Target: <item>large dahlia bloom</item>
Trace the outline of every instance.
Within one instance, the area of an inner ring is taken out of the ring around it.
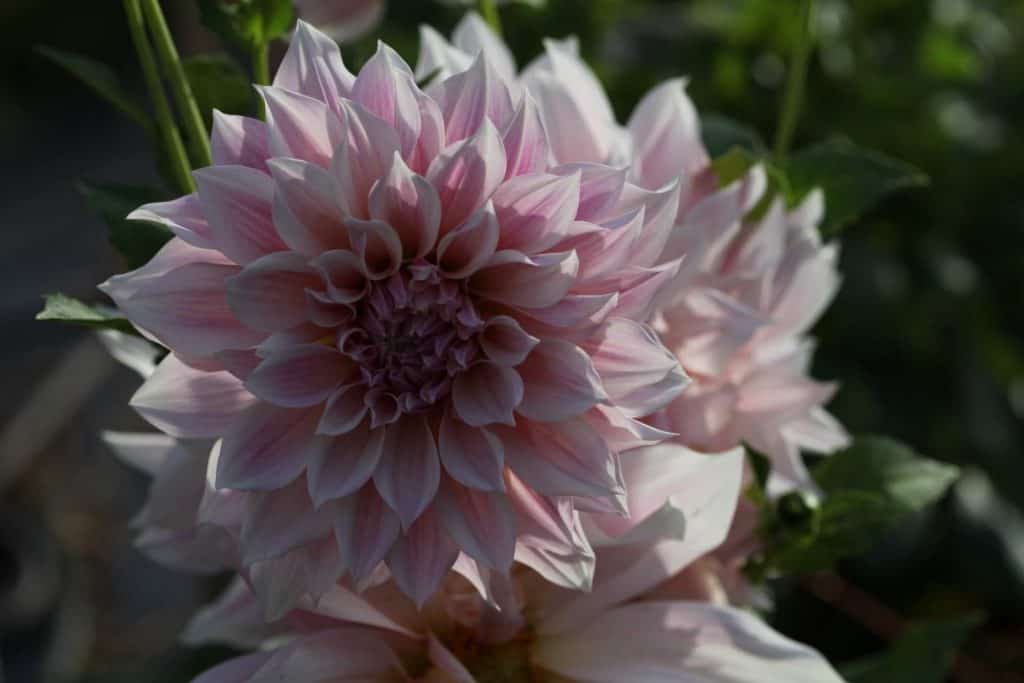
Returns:
[[[715,457],[651,451],[637,457],[646,461],[647,477],[637,470],[630,486],[674,486],[679,499],[674,539],[650,534],[658,513],[616,541],[602,542],[600,532],[593,535],[599,561],[591,593],[559,589],[521,566],[509,578],[495,577],[484,587],[476,586],[457,573],[445,577],[442,589],[419,611],[388,582],[369,589],[360,597],[340,587],[271,624],[263,624],[253,595],[244,581],[236,581],[218,601],[197,615],[184,636],[189,643],[219,642],[248,649],[267,642],[270,648],[229,661],[201,675],[194,683],[232,683],[344,681],[545,681],[607,683],[668,681],[834,683],[841,679],[819,654],[774,632],[753,615],[736,609],[682,599],[661,584],[723,540],[739,493],[742,452]]]
[[[757,166],[736,181],[721,188],[702,140],[698,113],[685,92],[685,80],[671,80],[656,87],[641,100],[625,126],[618,123],[602,86],[579,56],[575,40],[547,41],[544,54],[518,73],[510,51],[477,15],[470,14],[458,25],[450,42],[432,29],[424,27],[417,75],[424,77],[435,72],[444,75],[464,68],[476,53],[483,50],[506,78],[515,79],[535,98],[552,142],[553,157],[560,163],[597,162],[625,168],[630,182],[653,192],[677,184],[680,190],[674,228],[659,258],[661,263],[682,257],[683,264],[664,298],[655,305],[655,325],[694,382],[655,423],[678,434],[680,443],[702,450],[719,451],[745,443],[770,457],[773,465],[771,492],[813,487],[800,456],[801,449],[828,454],[849,441],[841,425],[822,408],[836,390],[833,384],[814,382],[807,373],[813,347],[806,334],[834,297],[838,284],[836,246],[823,244],[817,229],[824,211],[822,194],[816,191],[791,212],[777,200],[760,221],[744,220],[766,193],[764,170]]]
[[[262,88],[269,122],[217,114],[213,134],[214,166],[195,172],[198,194],[140,208],[131,218],[163,223],[177,235],[146,266],[111,279],[102,288],[140,330],[172,351],[132,401],[146,419],[173,438],[217,440],[207,464],[210,483],[187,524],[228,529],[238,542],[237,564],[278,599],[327,590],[345,572],[354,582],[367,582],[383,560],[401,588],[422,601],[459,557],[505,573],[516,556],[566,584],[586,586],[590,553],[575,510],[628,512],[619,453],[667,436],[636,419],[661,409],[680,393],[687,381],[677,362],[643,322],[680,263],[660,259],[679,204],[676,185],[649,192],[627,181],[626,171],[597,163],[553,165],[550,141],[532,97],[501,75],[482,51],[467,68],[421,91],[401,58],[384,45],[355,77],[346,70],[335,42],[302,23],[272,87]]]

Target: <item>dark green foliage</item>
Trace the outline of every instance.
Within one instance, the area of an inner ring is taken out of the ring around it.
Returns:
[[[135,335],[135,329],[128,320],[113,313],[90,305],[62,294],[51,294],[46,296],[43,310],[35,316],[37,320],[52,320],[102,329],[110,329]]]
[[[126,219],[129,214],[143,204],[168,199],[163,193],[152,188],[109,184],[95,184],[80,180],[78,187],[89,206],[108,226],[108,236],[111,244],[125,260],[129,269],[137,268],[149,261],[173,235],[169,229],[162,225],[143,221],[130,221]]]
[[[226,55],[213,54],[196,56],[183,60],[184,67],[200,110],[203,114],[207,127],[212,126],[212,113],[214,109],[229,114],[253,115],[255,109],[256,97],[248,76],[238,63]]]
[[[211,30],[229,43],[248,49],[259,47],[285,35],[294,23],[294,8],[291,0],[240,0],[236,2],[226,2],[222,0],[200,0],[199,4],[203,23]]]

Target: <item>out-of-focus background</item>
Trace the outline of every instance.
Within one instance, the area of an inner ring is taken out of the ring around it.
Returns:
[[[819,0],[815,25],[820,45],[811,62],[807,97],[796,146],[840,135],[916,165],[931,177],[931,186],[897,195],[842,235],[843,292],[818,328],[817,376],[843,382],[831,409],[851,431],[896,435],[926,455],[963,466],[965,475],[938,507],[903,524],[866,555],[840,564],[846,590],[795,582],[777,586],[777,626],[843,663],[878,652],[899,624],[938,619],[951,630],[966,613],[982,615],[964,643],[958,681],[1024,681],[1024,218],[1024,2],[1020,0]],[[156,567],[132,549],[129,521],[144,497],[146,479],[116,462],[99,440],[100,430],[143,427],[125,406],[140,379],[111,361],[88,332],[33,320],[44,292],[61,291],[97,302],[95,284],[125,267],[107,243],[106,228],[87,211],[76,182],[158,182],[145,135],[35,51],[39,44],[81,53],[111,65],[133,91],[142,90],[119,2],[4,0],[0,6],[0,354],[0,680],[15,683],[42,681],[180,681],[224,653],[186,651],[173,643],[187,616],[216,589],[217,581],[179,576]],[[798,32],[796,0],[549,0],[546,8],[508,6],[502,14],[507,37],[522,65],[539,51],[541,37],[574,34],[608,88],[621,119],[651,85],[671,76],[688,75],[690,94],[714,130],[725,118],[747,122],[764,141],[773,137],[789,52]],[[381,36],[414,61],[419,23],[429,22],[447,34],[462,13],[425,0],[392,0],[382,27],[344,49],[349,64],[360,65]],[[185,53],[216,46],[187,0],[164,2]]]

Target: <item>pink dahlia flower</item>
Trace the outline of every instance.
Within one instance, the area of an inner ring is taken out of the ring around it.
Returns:
[[[237,580],[217,602],[197,615],[184,636],[192,644],[215,642],[246,648],[277,642],[277,646],[229,661],[198,677],[194,683],[233,683],[343,681],[445,681],[508,680],[601,682],[687,681],[833,683],[841,680],[820,654],[775,632],[751,614],[733,608],[651,595],[658,586],[722,541],[740,490],[741,451],[714,457],[686,453],[672,445],[641,454],[629,485],[674,491],[679,500],[673,538],[647,534],[664,514],[654,513],[624,537],[603,542],[595,532],[598,562],[593,589],[588,594],[554,586],[524,567],[477,585],[455,572],[445,578],[442,589],[420,611],[387,581],[358,596],[337,586],[316,604],[309,603],[271,624],[263,624],[255,598],[245,582]]]
[[[340,42],[355,39],[370,32],[380,21],[386,8],[386,0],[295,0],[296,13],[300,19],[312,24],[336,41]]]
[[[355,77],[346,70],[335,42],[302,23],[272,87],[262,89],[269,122],[216,114],[212,143],[216,165],[195,172],[199,193],[137,210],[131,218],[162,223],[177,234],[150,263],[101,286],[139,329],[172,351],[133,399],[133,406],[154,425],[176,439],[217,439],[208,464],[209,484],[191,524],[226,527],[238,536],[238,564],[280,600],[331,586],[341,574],[365,583],[383,561],[404,591],[422,601],[461,554],[495,571],[507,572],[514,557],[526,557],[552,578],[580,587],[590,580],[578,559],[590,555],[575,510],[628,511],[619,453],[667,436],[637,420],[670,404],[688,382],[677,361],[645,324],[658,293],[675,276],[680,262],[660,259],[678,205],[678,186],[648,192],[626,181],[626,171],[595,163],[553,165],[550,142],[531,96],[503,77],[485,54],[424,94],[401,58],[384,45]]]

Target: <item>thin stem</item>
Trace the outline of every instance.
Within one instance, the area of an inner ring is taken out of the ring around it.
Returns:
[[[139,0],[124,0],[124,6],[128,21],[130,31],[143,72],[154,110],[158,131],[176,181],[181,191],[191,193],[195,191],[195,185],[191,173],[192,169],[179,131],[173,117],[170,106],[164,92],[153,51],[148,39]]]
[[[814,0],[800,0],[801,5],[799,10],[800,34],[792,50],[775,147],[775,155],[780,162],[786,157],[794,136],[802,108],[809,61],[813,46],[812,24],[814,13]]]
[[[502,30],[500,16],[496,0],[479,0],[479,12],[492,29],[499,37],[502,35]]]
[[[212,158],[208,132],[172,36],[158,0],[143,0],[143,7],[156,49],[182,118],[184,128],[187,134],[193,160],[199,166],[208,166],[212,164]]]
[[[254,80],[257,85],[270,85],[269,51],[269,43],[264,43],[254,47],[252,53],[252,63]]]

